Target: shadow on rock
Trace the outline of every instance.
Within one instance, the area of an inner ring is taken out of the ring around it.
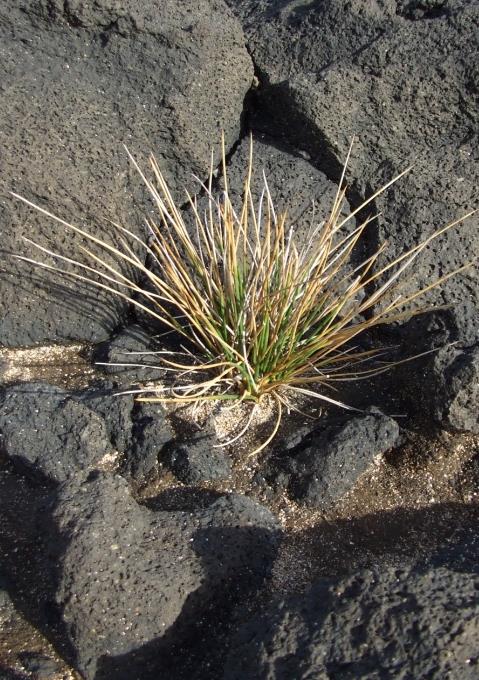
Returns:
[[[12,600],[25,617],[51,641],[63,657],[87,678],[139,678],[156,677],[159,670],[166,669],[170,678],[190,677],[200,661],[221,665],[221,654],[217,659],[216,652],[222,645],[211,645],[209,639],[220,639],[227,629],[229,613],[240,598],[251,597],[260,591],[275,559],[280,534],[277,521],[270,512],[250,499],[235,494],[225,497],[201,499],[199,495],[182,500],[182,510],[153,510],[134,501],[125,480],[118,476],[95,471],[86,477],[81,472],[57,484],[45,475],[4,457],[0,471],[0,548],[3,554],[2,568],[10,582]],[[184,509],[186,499],[191,509]],[[188,654],[178,652],[188,647]]]
[[[233,624],[233,612],[240,601],[249,600],[260,594],[262,588],[261,581],[269,575],[275,552],[273,545],[267,555],[263,547],[270,539],[270,532],[266,529],[237,527],[225,530],[214,528],[197,531],[193,540],[193,550],[201,557],[204,576],[203,584],[188,597],[176,622],[163,636],[128,654],[114,657],[99,658],[95,680],[155,680],[159,677],[167,677],[171,680],[200,680],[206,677],[210,679],[222,677],[224,658]],[[229,565],[238,570],[238,576],[226,589],[218,587],[217,575],[219,559],[223,569]],[[252,567],[252,561],[247,558],[237,563],[238,554],[261,556]],[[218,596],[211,601],[210,591],[213,586],[218,592]],[[206,609],[204,603],[210,601]]]
[[[155,496],[144,501],[143,505],[152,510],[163,511],[187,511],[194,512],[195,510],[207,508],[222,496],[220,492],[191,487],[174,487],[166,490]]]
[[[98,290],[94,285],[83,282],[80,288],[64,283],[69,277],[56,274],[54,277],[38,268],[33,271],[31,265],[19,274],[18,267],[10,267],[4,263],[13,257],[12,253],[0,250],[3,261],[3,268],[0,274],[0,283],[3,290],[14,289],[16,296],[20,292],[35,299],[37,303],[46,308],[52,317],[65,319],[63,327],[58,329],[57,338],[64,339],[95,341],[104,340],[117,328],[127,312],[127,306],[113,295],[107,296]],[[12,309],[12,329],[9,328],[9,318],[5,319],[2,328],[7,343],[15,334],[18,321],[16,310]],[[18,341],[11,344],[18,345],[31,341],[36,342],[49,341],[53,338],[43,337],[33,327],[29,330],[30,338],[20,336]],[[25,334],[28,323],[23,322]]]
[[[275,569],[278,575],[286,574],[285,588],[289,588],[293,591],[301,589],[317,578],[349,574],[374,564],[400,566],[406,562],[412,562],[432,556],[440,549],[450,556],[452,568],[462,569],[461,564],[465,564],[465,569],[470,571],[473,561],[462,557],[474,551],[479,564],[479,536],[476,529],[479,524],[479,505],[452,503],[444,503],[420,509],[399,508],[366,515],[361,517],[322,522],[311,528],[287,536],[284,540],[282,550]],[[462,547],[466,541],[468,546],[466,553]]]
[[[17,610],[52,643],[63,657],[71,662],[74,658],[74,650],[68,640],[60,612],[54,599],[60,579],[60,558],[67,542],[56,526],[51,513],[56,501],[56,484],[46,477],[41,478],[37,471],[34,480],[29,476],[27,467],[20,472],[19,467],[5,462],[0,453],[0,554],[0,566],[8,579],[10,596]],[[54,552],[50,546],[55,546]]]

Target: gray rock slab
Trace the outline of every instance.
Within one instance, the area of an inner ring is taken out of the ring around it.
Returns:
[[[13,260],[12,253],[32,257],[39,253],[22,239],[26,236],[68,257],[83,258],[80,248],[86,242],[58,224],[14,200],[7,192],[14,191],[111,243],[118,243],[118,235],[106,220],[113,220],[144,237],[143,216],[151,210],[141,180],[128,161],[122,144],[126,144],[144,167],[148,153],[154,152],[177,197],[184,201],[184,185],[195,191],[191,173],[204,177],[208,170],[210,148],[219,145],[220,131],[224,129],[228,149],[238,137],[244,96],[249,88],[253,73],[241,26],[223,2],[131,1],[101,0],[95,3],[27,0],[21,3],[5,1],[0,9],[1,56],[0,141],[2,149],[0,215],[2,258],[0,309],[0,342],[11,347],[58,340],[104,341],[124,317],[129,304],[98,288]],[[40,253],[40,260],[52,263],[48,256]],[[99,245],[89,244],[97,255]]]

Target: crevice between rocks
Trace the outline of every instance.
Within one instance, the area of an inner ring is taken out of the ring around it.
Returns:
[[[252,133],[263,133],[283,146],[304,158],[306,156],[309,163],[325,175],[328,180],[338,186],[343,170],[343,162],[337,154],[326,134],[319,129],[313,129],[310,121],[298,112],[288,91],[287,81],[274,85],[269,84],[267,77],[256,64],[248,43],[246,47],[253,63],[255,76],[259,87],[249,91],[248,123]],[[360,263],[375,253],[378,247],[377,236],[377,222],[367,227],[360,243],[358,243],[352,256]],[[367,184],[362,191],[358,186],[358,178],[353,177],[347,185],[346,198],[352,210],[356,210],[370,196],[374,193],[374,189]],[[355,218],[356,227],[372,214],[380,212],[374,199]],[[374,288],[372,284],[366,292],[373,292]]]

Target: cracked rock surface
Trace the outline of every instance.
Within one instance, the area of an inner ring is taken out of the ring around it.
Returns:
[[[243,22],[251,55],[263,84],[258,125],[282,136],[299,149],[307,150],[316,166],[337,179],[352,136],[358,137],[349,172],[350,182],[362,197],[370,194],[412,163],[413,171],[374,202],[382,217],[376,222],[376,243],[389,239],[388,257],[390,261],[439,227],[457,219],[476,206],[478,173],[478,75],[475,45],[479,25],[477,3],[464,0],[428,3],[390,0],[364,3],[359,0],[333,0],[327,3],[259,3],[247,1],[230,4]],[[415,274],[403,289],[409,293],[471,260],[471,253],[479,250],[477,214],[458,228],[450,231],[425,250],[416,263]],[[429,294],[428,301],[436,303],[452,302],[456,338],[470,344],[477,340],[478,267],[471,267]]]

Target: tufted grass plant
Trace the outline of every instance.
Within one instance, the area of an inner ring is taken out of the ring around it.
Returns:
[[[213,193],[213,159],[207,183],[201,185],[208,206],[202,212],[195,197],[187,195],[194,226],[188,228],[183,212],[178,208],[155,158],[150,156],[152,179],[148,179],[130,154],[130,158],[152,196],[158,215],[156,220],[146,217],[147,238],[142,239],[117,223],[118,241],[115,246],[60,218],[20,196],[15,196],[61,225],[76,232],[98,249],[96,253],[85,247],[80,247],[89,264],[48,249],[26,238],[33,248],[75,267],[76,271],[21,256],[19,258],[103,289],[126,300],[185,339],[182,351],[154,353],[161,366],[174,374],[174,385],[130,390],[140,400],[186,404],[208,401],[259,402],[269,394],[278,408],[274,428],[254,454],[270,442],[278,430],[284,409],[290,409],[293,395],[306,395],[346,408],[353,408],[331,397],[331,387],[337,380],[353,380],[375,375],[394,364],[367,368],[367,362],[379,355],[381,350],[360,351],[352,343],[363,332],[425,311],[430,308],[410,308],[412,302],[470,265],[466,264],[411,294],[401,296],[400,283],[403,275],[426,247],[473,212],[439,229],[388,264],[379,264],[389,245],[385,242],[357,266],[350,265],[351,255],[374,216],[356,222],[363,209],[411,168],[399,174],[349,214],[343,215],[346,194],[345,175],[351,151],[350,147],[330,214],[323,222],[311,226],[307,235],[300,240],[286,213],[277,210],[264,177],[261,198],[254,202],[251,184],[253,165],[252,142],[241,201],[234,207],[230,194],[223,141],[222,170],[224,189],[218,197]],[[136,274],[130,277],[110,261],[112,255]],[[249,429],[254,410],[237,438]]]

